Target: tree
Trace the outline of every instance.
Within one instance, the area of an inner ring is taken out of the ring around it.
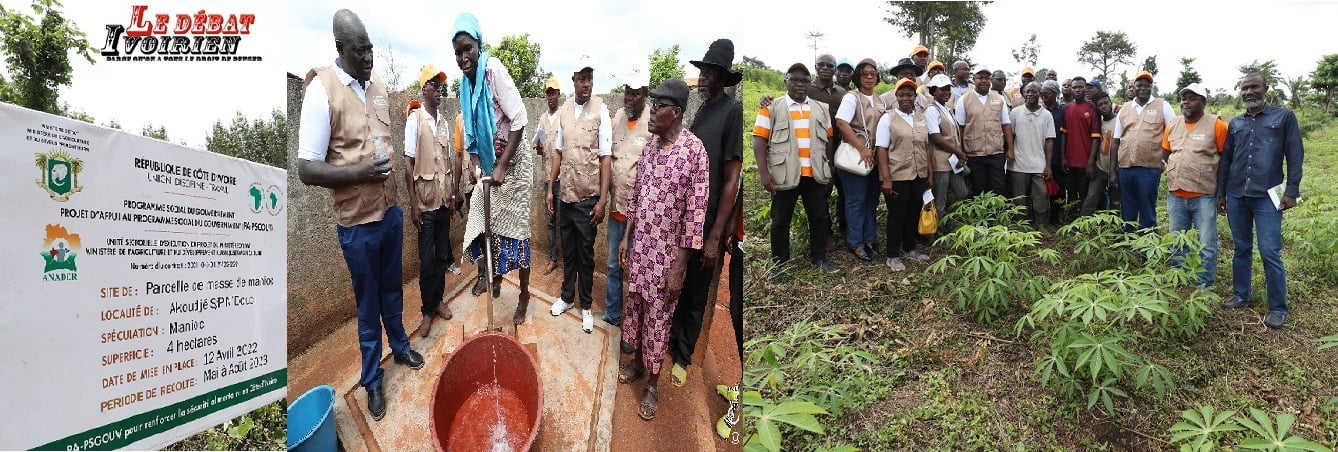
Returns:
[[[1286,87],[1289,94],[1289,98],[1290,106],[1293,110],[1301,108],[1303,97],[1309,88],[1309,80],[1302,76],[1298,76],[1294,78],[1284,77],[1282,84]]]
[[[380,70],[386,86],[391,88],[392,92],[397,87],[401,86],[401,82],[405,71],[402,61],[399,60],[397,54],[387,41],[384,45],[378,45],[375,47],[374,62],[374,67]]]
[[[1270,60],[1263,62],[1255,60],[1249,64],[1237,67],[1242,77],[1252,73],[1259,73],[1264,79],[1268,91],[1264,99],[1271,105],[1282,105],[1286,99],[1284,93],[1277,88],[1282,78],[1276,66],[1275,60]],[[1241,84],[1239,79],[1233,88],[1239,89]]]
[[[985,25],[986,18],[981,10],[982,6],[987,5],[991,1],[888,1],[889,9],[885,10],[890,14],[884,20],[900,30],[906,38],[916,38],[920,44],[932,49],[935,58],[949,65],[956,61],[969,59],[967,54],[974,45],[977,37]]]
[[[1095,77],[1108,87],[1109,75],[1121,64],[1128,65],[1136,52],[1136,46],[1128,40],[1127,35],[1123,32],[1098,31],[1093,38],[1083,43],[1078,52],[1078,61],[1087,64],[1100,74]]]
[[[1016,49],[1010,49],[1014,60],[1020,65],[1033,66],[1037,65],[1038,59],[1039,45],[1036,34],[1032,33],[1029,39],[1023,43],[1021,47]]]
[[[63,114],[58,102],[60,87],[71,85],[73,69],[70,64],[70,53],[84,57],[90,64],[95,64],[92,56],[94,49],[77,25],[65,19],[58,9],[62,5],[55,0],[34,0],[31,6],[39,21],[35,23],[34,18],[0,6],[0,53],[4,53],[11,80],[7,82],[0,82],[0,99],[28,108],[54,114]]]
[[[812,44],[809,46],[814,50],[814,55],[813,60],[816,61],[817,51],[819,47],[819,42],[825,35],[825,33],[817,31],[810,31],[805,34],[806,39],[812,40]]]
[[[1156,55],[1149,55],[1144,61],[1141,67],[1141,71],[1147,71],[1155,77],[1159,73],[1156,60]]]
[[[685,74],[684,67],[680,62],[678,58],[680,48],[677,44],[664,49],[655,49],[649,57],[650,64],[650,85],[652,88],[656,87],[663,81],[669,78],[676,77],[682,78]]]
[[[500,60],[507,69],[515,82],[521,96],[525,98],[544,98],[544,82],[553,74],[543,70],[539,65],[541,54],[541,45],[537,42],[531,43],[529,32],[521,35],[511,35],[503,37],[501,43],[495,47],[485,44],[485,49],[494,57]]]
[[[1201,83],[1202,79],[1192,65],[1196,59],[1189,57],[1181,57],[1180,62],[1182,69],[1176,82],[1176,87],[1172,95],[1175,101],[1179,102],[1179,94],[1182,89],[1187,86],[1194,83]]]
[[[142,128],[140,134],[146,137],[153,138],[165,141],[169,141],[169,139],[164,126],[160,125],[156,128],[150,123],[146,123]]]
[[[102,126],[107,128],[119,130],[123,128],[119,121],[113,118],[106,123],[102,124]]]
[[[221,121],[216,121],[211,132],[206,137],[206,147],[208,151],[239,158],[280,168],[286,167],[286,154],[287,130],[285,116],[280,110],[274,109],[268,121],[264,117],[251,120],[245,117],[241,112],[237,112],[230,125],[225,127]]]
[[[1322,57],[1311,76],[1311,87],[1317,90],[1323,91],[1325,113],[1329,113],[1334,95],[1335,88],[1338,88],[1338,54],[1329,54]]]
[[[741,60],[739,66],[744,69],[774,70],[761,61],[760,59],[744,55]]]

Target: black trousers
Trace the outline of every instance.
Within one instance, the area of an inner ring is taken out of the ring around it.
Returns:
[[[443,206],[431,211],[422,212],[423,223],[418,236],[418,255],[420,259],[419,274],[420,293],[422,301],[421,312],[425,315],[434,315],[444,296],[445,273],[448,266],[454,262],[450,241],[451,209]]]
[[[593,209],[599,197],[590,197],[574,203],[561,202],[560,223],[564,275],[561,290],[561,298],[568,303],[573,303],[576,299],[575,292],[579,284],[579,304],[581,309],[592,309],[592,298],[594,259],[594,244],[597,233],[597,225],[590,224]]]
[[[1005,155],[1001,153],[993,155],[968,157],[968,165],[971,171],[970,177],[972,197],[985,192],[992,192],[1004,196],[1008,196],[1009,192],[1007,188],[1004,166],[1006,159]]]
[[[684,365],[689,364],[702,327],[703,315],[712,280],[718,276],[718,266],[708,269],[701,269],[701,252],[694,253],[687,263],[684,284],[672,319],[668,349],[675,356],[675,361]]]
[[[886,226],[887,252],[887,257],[897,257],[915,249],[918,236],[918,223],[922,205],[922,196],[927,187],[926,179],[921,176],[915,179],[906,181],[896,181],[892,183],[893,190],[898,196],[894,198],[883,194],[888,206],[888,217]]]
[[[1062,178],[1058,181],[1062,190],[1062,195],[1068,202],[1073,203],[1069,209],[1063,214],[1071,214],[1080,211],[1086,197],[1089,180],[1085,168],[1071,168],[1066,168]]]
[[[729,273],[730,312],[732,319],[741,364],[744,360],[743,347],[744,342],[743,337],[743,254],[740,242],[733,242],[729,248],[731,259]],[[825,244],[821,245],[825,252]]]
[[[771,252],[773,259],[784,262],[790,258],[790,239],[789,234],[796,203],[802,197],[804,211],[807,216],[809,225],[809,259],[814,262],[825,259],[828,238],[830,234],[830,221],[828,216],[826,199],[829,187],[816,183],[812,177],[801,177],[799,185],[794,188],[777,192],[772,196],[771,217]]]

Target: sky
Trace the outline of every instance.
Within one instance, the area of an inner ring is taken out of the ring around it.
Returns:
[[[403,70],[400,85],[416,81],[419,70],[424,64],[432,64],[452,81],[461,77],[450,42],[453,23],[458,14],[469,11],[478,17],[484,41],[495,46],[507,35],[530,34],[530,42],[541,44],[541,68],[556,75],[564,93],[572,93],[571,73],[583,54],[589,55],[595,72],[594,91],[601,94],[619,86],[633,68],[648,71],[650,54],[656,49],[678,45],[686,77],[695,77],[698,71],[687,62],[702,58],[712,41],[720,37],[736,40],[736,64],[742,55],[737,31],[749,13],[763,9],[733,1],[688,0],[671,2],[671,17],[649,3],[623,0],[567,1],[474,2],[466,8],[459,2],[425,1],[394,3],[392,7],[378,8],[368,6],[381,3],[342,1],[288,0],[288,47],[283,69],[302,77],[310,68],[332,64],[336,56],[331,28],[334,11],[347,7],[360,16],[375,47],[392,49]],[[379,57],[374,70],[385,79],[387,66]]]
[[[1239,75],[1238,66],[1274,58],[1283,77],[1309,76],[1322,55],[1338,53],[1338,40],[1333,39],[1330,28],[1338,13],[1338,2],[1277,0],[1265,2],[1132,0],[1093,2],[1034,0],[1003,0],[982,7],[987,22],[969,55],[975,62],[1016,75],[1026,65],[1015,62],[1010,49],[1020,48],[1034,32],[1040,46],[1038,67],[1055,68],[1062,79],[1083,76],[1090,79],[1099,72],[1076,61],[1078,49],[1098,31],[1123,31],[1138,49],[1127,72],[1132,77],[1147,56],[1156,54],[1159,73],[1155,83],[1162,93],[1174,89],[1182,55],[1197,58],[1193,65],[1203,79],[1203,85],[1214,94],[1224,89],[1232,93]],[[824,33],[817,50],[856,62],[867,56],[889,67],[910,53],[917,43],[883,20],[888,15],[886,2],[871,0],[841,0],[842,9],[821,10],[803,7],[804,24],[825,24],[796,26],[791,33],[779,36],[766,32],[770,21],[744,21],[739,35],[746,37],[736,42],[743,54],[761,59],[769,66],[782,71],[794,62],[804,62],[811,70],[814,53],[806,32],[817,31]],[[864,8],[867,14],[849,14],[852,9]],[[1114,70],[1112,79],[1122,71]]]
[[[222,2],[156,0],[151,2],[137,1],[65,1],[61,10],[65,17],[77,25],[94,47],[93,65],[79,56],[72,56],[73,84],[60,89],[60,100],[90,115],[100,126],[115,119],[126,130],[137,134],[146,123],[164,127],[170,141],[178,143],[184,140],[189,147],[203,148],[215,121],[220,120],[227,126],[239,110],[250,119],[263,118],[268,120],[273,109],[285,110],[286,97],[278,62],[287,55],[278,51],[284,44],[283,22],[286,9],[274,6],[276,2],[245,0]],[[148,4],[148,14],[194,14],[204,8],[207,14],[256,14],[251,36],[242,35],[238,55],[262,56],[262,62],[138,62],[108,61],[98,53],[106,42],[106,24],[130,25],[131,4]],[[29,1],[0,0],[0,4],[32,15]],[[9,67],[1,60],[0,65],[8,80]]]

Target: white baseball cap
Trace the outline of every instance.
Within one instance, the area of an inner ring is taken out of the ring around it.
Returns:
[[[623,85],[630,89],[638,89],[644,87],[649,88],[649,72],[644,68],[634,68],[627,73],[623,78]]]
[[[1191,83],[1180,90],[1180,94],[1187,92],[1192,92],[1207,99],[1208,95],[1208,91],[1199,83]]]
[[[945,86],[951,86],[951,81],[949,77],[945,74],[940,73],[931,78],[931,79],[927,84],[928,88],[934,89]]]

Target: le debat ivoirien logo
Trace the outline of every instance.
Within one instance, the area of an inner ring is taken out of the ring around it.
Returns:
[[[261,56],[245,56],[237,55],[243,35],[249,35],[255,20],[255,14],[225,14],[211,13],[202,9],[192,14],[148,14],[148,5],[133,5],[129,24],[106,24],[106,38],[101,54],[109,61],[261,61]]]

